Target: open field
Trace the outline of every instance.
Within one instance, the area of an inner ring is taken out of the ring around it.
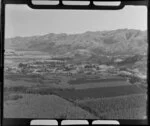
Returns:
[[[105,119],[136,119],[134,120],[141,119],[147,119],[147,115],[146,111],[147,111],[145,107],[140,107],[136,108],[137,107],[129,109],[124,109],[116,111],[117,112],[114,111],[106,113],[104,113],[105,117]]]
[[[107,79],[99,74],[95,75],[89,75],[83,74],[83,76],[79,75],[68,76],[59,74],[37,74],[29,75],[31,74],[11,73],[5,73],[4,84],[5,82],[4,89],[4,93],[5,91],[4,97],[5,117],[10,118],[53,118],[76,119],[136,119],[143,119],[146,115],[146,88],[139,85],[135,85],[131,84],[124,78],[120,77],[116,75],[111,76],[107,76],[106,75]]]
[[[73,80],[68,81],[68,83],[74,87],[76,89],[86,89],[91,88],[106,87],[113,87],[120,86],[131,85],[125,78],[117,77],[114,78],[100,79],[100,77],[95,79],[90,79],[86,78]]]
[[[5,79],[14,80],[14,81],[18,80],[31,81],[31,82],[37,80],[42,79],[42,76],[38,75],[31,75],[17,74],[5,74]]]
[[[66,84],[62,83],[61,84],[57,84],[51,81],[50,81],[46,83],[40,82],[42,81],[37,81],[35,78],[35,80],[33,79],[32,81],[20,79],[18,77],[18,80],[13,79],[13,80],[9,78],[10,79],[6,79],[5,77],[4,81],[5,85],[4,86],[5,92],[16,92],[14,91],[25,93],[37,92],[36,95],[39,91],[41,92],[45,92],[45,90],[48,94],[49,93],[53,90],[57,90],[55,89],[62,90],[67,89],[71,89],[75,88],[71,85]]]
[[[64,98],[71,100],[79,99],[92,98],[98,98],[109,97],[122,96],[126,95],[135,94],[145,93],[145,91],[144,90],[140,88],[135,85],[126,85],[124,86],[108,87],[92,88],[82,89],[76,90],[75,88],[71,87],[62,88],[60,87],[58,88],[50,86],[35,86],[31,87],[23,86],[9,86],[4,88],[4,91],[7,92],[14,92],[34,94],[48,95],[49,94],[56,94]]]
[[[115,81],[113,82],[109,81],[109,80],[108,78],[107,82],[91,83],[93,82],[85,84],[84,84],[70,85],[76,89],[84,89],[82,90],[86,89],[93,88],[108,87],[114,87],[119,86],[132,85],[126,81]]]
[[[19,94],[15,94],[6,92],[4,94],[4,102],[11,100],[17,100],[23,98],[23,96]]]
[[[126,81],[126,79],[113,78],[109,79],[95,79],[95,81],[87,80],[85,80],[81,85],[80,81],[79,84],[70,84],[70,79],[72,82],[71,78],[68,78],[64,76],[58,75],[28,75],[10,74],[12,75],[9,74],[5,75],[5,86],[22,86],[20,85],[27,86],[31,86],[29,87],[36,86],[45,86],[55,88],[66,88],[83,89],[95,88],[104,87],[113,87],[120,86],[131,85],[130,83]],[[85,82],[86,81],[87,81],[87,83]],[[78,81],[80,80],[77,80]]]
[[[14,86],[12,87],[6,87],[4,88],[4,92],[9,94],[10,92],[10,94],[13,93],[17,92],[15,93],[30,94],[35,94],[46,95],[57,94],[57,92],[62,91],[72,91],[76,89],[72,88],[66,88],[62,89],[64,88],[59,88],[45,87],[38,87],[36,86],[32,87],[18,86]]]
[[[142,119],[145,115],[146,117],[146,111],[147,113],[146,106],[147,103],[146,98],[146,94],[133,94],[135,95],[122,96],[106,98],[98,98],[94,99],[94,98],[82,100],[76,100],[75,102],[82,108],[93,113],[102,119]]]
[[[70,90],[59,91],[55,92],[60,96],[70,100],[82,99],[91,98],[99,98],[110,97],[121,96],[133,94],[140,94],[146,92],[135,85],[126,85],[124,86],[108,87],[94,88],[82,90],[74,90],[68,91]]]
[[[84,78],[86,79],[82,78],[84,79],[70,80],[68,83],[72,85],[82,84],[95,83],[104,83],[111,82],[115,82],[120,81],[118,82],[122,81],[121,82],[126,81],[126,79],[119,77],[113,78],[109,78],[109,77],[105,79],[99,79],[101,78],[95,79],[88,79]],[[120,83],[120,84],[121,84],[122,83]]]
[[[60,97],[53,95],[43,95],[45,96],[39,95],[23,94],[21,95],[23,98],[16,100],[9,100],[5,102],[4,103],[4,117],[11,118],[47,118],[51,118],[74,119],[86,119],[84,118],[91,119],[97,119],[97,117],[93,115],[79,107]]]
[[[102,82],[87,83],[81,84],[73,84],[65,83],[69,80],[64,76],[45,76],[45,77],[38,75],[32,75],[34,76],[26,75],[20,75],[18,76],[14,74],[10,75],[7,75],[4,80],[5,84],[4,93],[5,91],[4,98],[5,116],[9,118],[9,117],[18,118],[38,118],[42,117],[49,118],[56,118],[79,119],[85,119],[89,118],[97,119],[95,118],[102,119],[143,119],[146,115],[146,97],[145,99],[146,90],[142,89],[139,85],[132,85],[125,81],[112,81],[106,80]],[[56,78],[61,80],[61,84],[57,84],[51,81]],[[43,80],[47,79],[47,83],[38,80]]]
[[[39,84],[36,82],[29,82],[21,79],[16,81],[17,80],[4,79],[4,83],[5,83],[4,87],[11,87],[20,86],[31,87],[36,86]]]

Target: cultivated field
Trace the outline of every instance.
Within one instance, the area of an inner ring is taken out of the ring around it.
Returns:
[[[127,95],[136,94],[144,93],[146,92],[135,85],[126,85],[124,86],[108,87],[94,88],[79,90],[70,90],[72,91],[67,90],[61,91],[57,91],[58,95],[67,99],[72,100],[80,99],[91,98],[99,98],[110,97],[123,96]]]
[[[53,95],[42,95],[24,94],[20,94],[19,96],[23,98],[14,99],[12,98],[8,100],[8,98],[4,103],[4,117],[9,118],[46,118],[71,119],[86,119],[84,118],[91,119],[97,119],[97,117],[83,109],[60,97]],[[18,95],[14,94],[12,95],[16,96]]]
[[[98,73],[89,75],[82,73],[77,74],[69,76],[64,74],[54,73],[37,74],[33,74],[15,73],[11,73],[7,72],[4,76],[4,116],[8,118],[51,118],[74,119],[142,119],[146,117],[146,105],[147,101],[146,94],[146,87],[142,85],[138,85],[132,84],[125,78],[115,75]],[[26,55],[25,57],[17,56],[8,56],[9,61],[14,61],[9,63],[7,60],[7,65],[16,64],[20,62],[28,62],[35,59],[35,54],[33,55]],[[38,53],[36,59],[40,59],[44,54],[38,58]],[[48,59],[48,55],[43,58]]]
[[[96,115],[101,119],[141,119],[145,117],[146,115],[147,109],[146,111],[147,105],[146,98],[146,94],[134,94],[126,96],[121,96],[105,98],[88,98],[84,100],[76,100],[75,103],[79,105],[82,109],[83,108],[88,111],[95,114]]]
[[[146,115],[146,90],[142,89],[137,85],[133,85],[127,82],[122,80],[124,82],[118,81],[109,81],[109,80],[101,82],[78,84],[73,84],[65,83],[69,79],[65,80],[66,77],[60,76],[52,76],[47,79],[47,83],[42,83],[43,77],[39,76],[19,75],[17,79],[17,75],[7,75],[5,80],[5,86],[4,90],[5,92],[4,97],[5,117],[12,118],[10,117],[17,118],[38,118],[42,117],[49,118],[56,118],[79,119],[95,118],[104,119],[143,119]],[[61,80],[61,83],[56,83],[57,78]],[[55,77],[56,79],[50,79]],[[62,79],[62,78],[64,78],[64,83]]]
[[[83,78],[74,80],[70,80],[68,83],[72,85],[81,84],[94,83],[104,83],[107,82],[105,83],[109,82],[113,82],[122,81],[122,82],[127,80],[125,79],[120,77],[112,78],[108,78],[110,77],[103,79],[102,79],[99,77],[100,78],[88,79],[89,78],[85,79]],[[121,84],[121,83],[120,82],[120,84]],[[113,85],[113,84],[112,83],[112,85]]]

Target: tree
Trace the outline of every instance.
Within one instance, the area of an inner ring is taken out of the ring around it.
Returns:
[[[27,67],[27,64],[19,63],[18,67],[20,68]]]
[[[139,78],[135,76],[131,76],[129,80],[130,83],[133,84],[134,84],[141,81],[140,78]]]

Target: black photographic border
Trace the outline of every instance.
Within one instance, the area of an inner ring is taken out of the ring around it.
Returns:
[[[141,125],[145,125],[149,124],[149,110],[148,106],[149,100],[149,72],[150,56],[150,52],[149,48],[150,44],[149,45],[150,39],[149,41],[150,31],[149,33],[150,27],[150,22],[149,24],[150,18],[150,1],[148,0],[112,0],[115,1],[121,1],[121,3],[120,5],[115,7],[116,6],[94,6],[93,1],[105,1],[103,0],[74,0],[77,1],[90,1],[90,4],[85,6],[86,5],[75,6],[77,5],[64,5],[62,4],[62,0],[59,0],[59,4],[57,5],[33,5],[31,1],[32,0],[1,0],[0,7],[0,14],[1,18],[0,23],[0,94],[1,112],[0,116],[1,118],[1,122],[2,126],[12,126],[16,125],[21,126],[28,126],[30,125],[30,121],[34,119],[33,118],[28,119],[18,118],[4,118],[3,115],[3,91],[4,85],[3,81],[4,75],[4,52],[5,52],[4,48],[5,30],[5,5],[8,4],[26,4],[30,7],[34,9],[65,9],[70,10],[68,9],[73,9],[78,10],[76,9],[83,10],[117,10],[121,9],[125,6],[129,5],[140,6],[146,6],[147,8],[147,28],[148,46],[148,58],[147,65],[148,69],[147,74],[148,92],[147,91],[148,96],[147,107],[147,119],[143,120],[124,120],[118,119],[118,120],[120,123],[120,125],[137,125],[135,124]],[[57,119],[53,118],[58,121],[58,125],[62,125],[61,124],[62,119]],[[92,121],[94,120],[88,119],[84,119],[89,121],[89,125],[92,125]],[[107,1],[111,1],[109,0],[104,0]],[[48,117],[47,120],[49,120]],[[65,1],[67,0],[63,0]]]

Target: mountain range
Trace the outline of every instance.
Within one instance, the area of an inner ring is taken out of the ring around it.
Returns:
[[[35,36],[27,37],[22,37],[6,38],[5,41],[5,49],[12,49],[18,51],[37,51],[46,52],[52,55],[74,56],[79,57],[101,56],[103,55],[107,56],[124,55],[133,55],[138,54],[142,55],[147,53],[147,31],[144,31],[132,29],[117,29],[119,30],[101,31],[96,31],[94,32],[88,31],[84,33],[78,34],[70,34],[62,33],[58,34],[52,33],[44,35]]]

